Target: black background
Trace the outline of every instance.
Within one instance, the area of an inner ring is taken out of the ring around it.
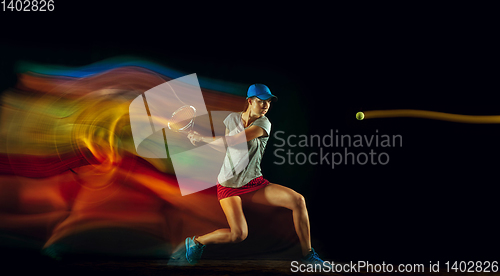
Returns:
[[[391,158],[388,165],[340,165],[333,169],[328,165],[279,166],[272,163],[282,161],[273,155],[277,141],[271,138],[262,167],[268,180],[294,188],[306,197],[315,242],[327,259],[422,262],[442,260],[494,260],[498,258],[497,208],[498,124],[474,125],[414,118],[397,118],[356,121],[355,112],[384,109],[418,109],[472,115],[496,115],[500,113],[498,106],[498,43],[496,39],[498,21],[489,13],[490,7],[447,5],[405,6],[358,3],[352,6],[291,4],[280,6],[266,4],[200,5],[193,3],[183,6],[166,3],[116,1],[108,5],[95,1],[75,3],[56,2],[56,11],[43,13],[1,12],[1,89],[5,89],[17,83],[13,65],[20,59],[47,64],[82,66],[118,55],[131,55],[152,60],[162,65],[201,76],[247,84],[258,82],[267,84],[280,100],[272,106],[269,114],[274,130],[297,135],[329,134],[332,128],[342,134],[400,134],[403,138],[403,147],[373,148],[376,152],[387,152]],[[319,149],[291,149],[308,153]]]

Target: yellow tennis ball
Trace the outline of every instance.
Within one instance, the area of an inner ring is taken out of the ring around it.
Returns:
[[[356,114],[356,118],[359,120],[363,120],[364,118],[364,113],[363,112],[359,112]]]

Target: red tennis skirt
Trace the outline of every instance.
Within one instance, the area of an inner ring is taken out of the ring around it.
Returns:
[[[237,196],[252,192],[267,186],[270,182],[262,176],[261,176],[252,180],[245,185],[239,188],[235,188],[225,187],[221,185],[217,182],[217,193],[218,199],[219,201],[225,198],[233,196]]]

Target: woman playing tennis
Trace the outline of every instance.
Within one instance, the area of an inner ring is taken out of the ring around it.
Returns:
[[[232,243],[240,242],[246,239],[248,232],[247,222],[242,209],[242,200],[249,200],[256,203],[287,208],[292,210],[294,226],[302,247],[302,263],[319,263],[323,262],[311,246],[310,229],[309,219],[304,197],[300,194],[289,188],[276,184],[271,183],[262,176],[260,164],[271,130],[271,123],[265,115],[269,110],[271,102],[278,99],[272,94],[267,86],[262,84],[254,84],[249,87],[246,100],[248,104],[246,110],[228,115],[224,121],[226,128],[226,136],[217,138],[222,138],[231,146],[231,142],[242,138],[246,140],[248,148],[248,162],[245,167],[235,169],[238,165],[238,156],[231,156],[227,150],[226,158],[218,177],[217,190],[218,199],[229,224],[229,228],[216,230],[206,235],[190,237],[185,240],[186,258],[190,264],[196,264],[201,257],[204,247],[209,244]],[[201,142],[211,143],[214,137],[205,137],[194,131],[188,134],[188,138],[192,143]]]

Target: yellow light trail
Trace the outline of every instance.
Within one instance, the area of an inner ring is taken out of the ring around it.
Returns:
[[[500,123],[500,115],[464,115],[422,110],[406,109],[400,109],[398,110],[380,110],[364,111],[364,119],[388,118],[393,117],[411,117],[429,119],[448,121],[463,123],[478,124],[496,124]]]

